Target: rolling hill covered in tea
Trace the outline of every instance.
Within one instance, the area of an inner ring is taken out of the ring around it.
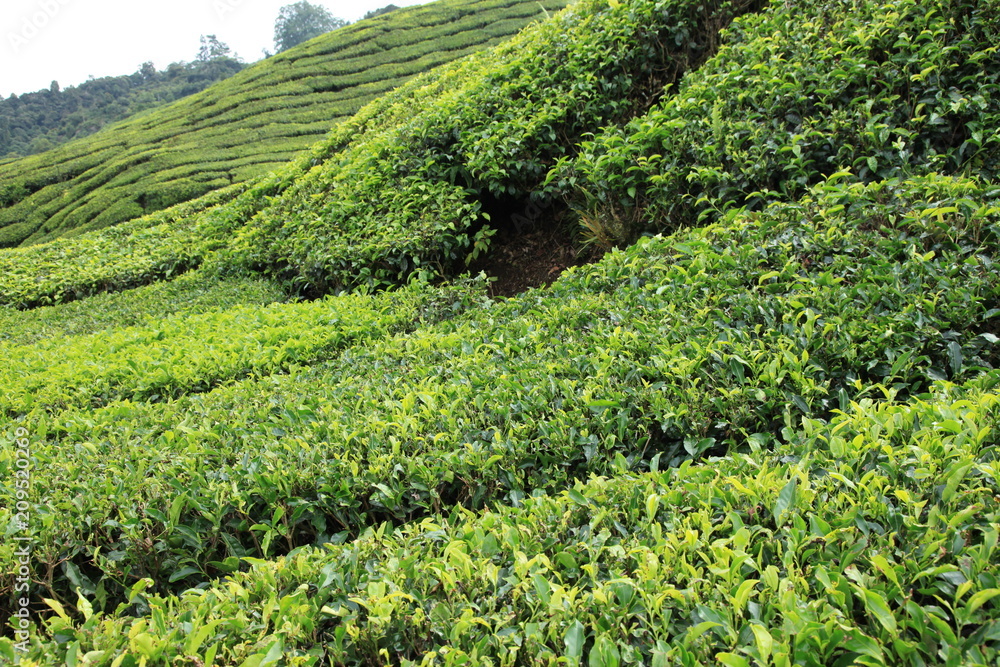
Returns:
[[[23,664],[152,665],[993,665],[1000,657],[998,387],[1000,212],[1000,7],[995,0],[781,0],[580,0],[505,42],[418,75],[343,119],[307,152],[266,174],[117,226],[0,252],[2,492],[4,618],[12,617],[0,653]],[[31,538],[29,604],[18,601],[17,537]],[[27,635],[15,634],[21,607],[31,614]]]
[[[168,106],[134,116],[92,135],[26,158],[0,165],[0,247],[29,244],[115,225],[256,177],[291,160],[322,138],[339,119],[348,118],[367,103],[419,73],[503,41],[529,23],[566,4],[557,0],[451,0],[389,13],[335,30],[252,66],[209,89]]]

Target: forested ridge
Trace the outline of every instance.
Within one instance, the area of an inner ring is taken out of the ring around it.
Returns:
[[[0,99],[0,158],[7,160],[43,152],[68,141],[90,135],[109,124],[146,110],[156,108],[197,92],[240,71],[245,66],[234,58],[214,58],[210,60],[172,63],[166,70],[158,71],[149,63],[143,65],[133,74],[92,79],[77,86],[61,88],[55,80],[49,89]]]

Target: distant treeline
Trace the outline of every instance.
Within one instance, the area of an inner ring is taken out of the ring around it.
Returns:
[[[363,17],[363,19],[368,19],[388,13],[400,8],[394,4],[390,4],[381,8],[367,12]]]
[[[243,69],[246,65],[233,57],[216,57],[187,63],[173,63],[160,72],[148,61],[134,74],[93,79],[62,90],[54,80],[49,89],[0,99],[0,157],[21,157],[46,151],[64,142],[92,134],[104,126],[145,110],[161,106],[200,91],[216,82],[229,77]]]

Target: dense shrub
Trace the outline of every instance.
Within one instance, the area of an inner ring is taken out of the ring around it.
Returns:
[[[142,618],[93,613],[86,594],[75,605],[85,616],[73,623],[66,607],[54,602],[47,633],[68,638],[62,645],[36,640],[30,654],[40,661],[72,652],[167,662],[178,655],[228,665],[280,656],[289,664],[367,665],[392,659],[402,665],[539,664],[832,665],[992,664],[1000,654],[996,632],[998,614],[996,461],[997,377],[964,388],[941,384],[925,399],[904,405],[861,400],[829,424],[805,419],[778,451],[733,455],[662,472],[590,478],[554,495],[538,494],[488,513],[454,512],[395,529],[386,523],[347,543],[306,550],[271,561],[251,560],[251,570],[173,598],[149,594],[147,578],[133,585],[128,608],[143,609]]]
[[[685,0],[583,1],[504,45],[426,74],[376,99],[280,171],[113,229],[0,254],[0,300],[21,308],[84,297],[79,303],[5,314],[0,425],[0,523],[10,535],[31,536],[31,630],[23,665],[425,665],[987,665],[1000,660],[1000,585],[997,581],[1000,187],[996,178],[997,0],[912,0],[701,4]],[[436,281],[461,272],[472,251],[489,251],[488,203],[515,206],[561,194],[581,215],[583,240],[610,248],[598,262],[568,270],[550,287],[495,301],[486,297],[483,280]],[[198,174],[182,161],[135,153],[127,168],[89,175],[121,184],[152,167],[198,184],[224,176],[214,149]],[[0,543],[0,617],[12,618],[18,541]],[[267,300],[260,271],[283,277],[282,292],[333,292],[322,300],[260,306],[232,301]],[[201,267],[167,285],[94,298],[90,294],[157,280]],[[419,25],[428,15],[401,10],[370,25]],[[85,187],[57,196],[24,180],[46,206],[87,193]],[[216,108],[223,115],[257,107],[250,97]],[[268,146],[300,128],[288,126],[258,139]],[[181,303],[195,285],[213,286],[188,307]],[[170,316],[139,318],[132,308],[172,310]],[[30,489],[16,481],[30,449]],[[20,657],[10,639],[0,639],[0,657]],[[132,319],[130,328],[108,326],[115,310]],[[478,19],[449,4],[457,23]]]
[[[972,174],[994,179],[1000,167],[1000,137],[987,129],[1000,124],[1000,24],[996,19],[1000,6],[993,0],[890,1],[838,0],[831,2],[775,3],[769,11],[737,21],[727,33],[720,53],[646,114],[625,125],[606,128],[583,145],[580,154],[553,172],[549,184],[557,184],[580,212],[588,237],[608,245],[633,239],[642,232],[668,230],[714,219],[733,207],[759,208],[775,197],[795,197],[825,177],[847,167],[866,181],[933,172]]]
[[[757,6],[752,0],[706,4],[684,0],[643,0],[612,6],[602,0],[578,3],[554,18],[524,32],[507,44],[427,76],[372,105],[379,112],[360,134],[331,133],[327,161],[302,177],[271,206],[261,212],[240,235],[223,264],[274,272],[300,282],[308,290],[324,292],[361,285],[378,286],[406,281],[408,276],[453,272],[484,239],[476,230],[481,221],[481,201],[485,196],[523,198],[540,193],[542,181],[557,159],[572,153],[583,133],[602,123],[625,120],[647,107],[661,88],[713,53],[719,30],[737,15]]]
[[[937,379],[964,380],[997,365],[994,329],[1000,284],[992,268],[997,256],[1000,191],[968,181],[936,179],[872,184],[826,183],[799,204],[776,204],[762,214],[734,216],[724,224],[666,239],[650,239],[563,278],[551,288],[498,303],[482,302],[463,290],[421,293],[442,323],[421,325],[409,334],[365,340],[366,322],[416,322],[413,314],[378,310],[393,303],[393,293],[372,302],[355,296],[261,312],[247,320],[222,313],[166,320],[156,327],[36,346],[7,383],[27,400],[8,405],[7,433],[26,423],[37,436],[35,482],[62,519],[39,523],[35,556],[39,573],[67,562],[49,594],[73,604],[71,581],[89,581],[83,588],[110,612],[137,578],[151,577],[158,592],[195,584],[238,568],[240,557],[268,558],[299,546],[352,537],[385,520],[404,523],[461,504],[473,509],[513,502],[535,491],[556,491],[590,474],[675,465],[707,454],[746,451],[790,441],[801,419],[826,419],[883,385],[900,400],[926,392]],[[76,363],[19,380],[16,372],[47,356],[71,357]],[[249,358],[257,377],[203,392]],[[331,355],[322,342],[332,337],[348,346],[311,370],[296,367]],[[239,336],[267,342],[231,348],[225,339]],[[190,335],[205,338],[205,348],[183,340]],[[118,357],[108,357],[105,345],[119,346]],[[294,350],[276,363],[274,352]],[[100,410],[84,407],[96,397]]]

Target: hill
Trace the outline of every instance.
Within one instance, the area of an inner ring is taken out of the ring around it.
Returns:
[[[993,665],[1000,657],[998,432],[1000,367],[999,5],[996,0],[744,0],[583,0],[498,46],[423,74],[369,104],[302,156],[272,174],[105,231],[0,253],[4,335],[0,427],[6,441],[0,517],[11,539],[0,544],[12,622],[0,654],[26,664],[189,665]],[[544,230],[587,258],[548,285],[503,298],[489,297],[486,276],[462,275],[483,258],[505,258],[517,240]]]
[[[48,89],[0,100],[0,155],[5,161],[44,152],[68,141],[91,135],[106,125],[143,111],[162,106],[197,92],[244,69],[244,64],[231,57],[215,57],[188,63],[174,63],[159,72],[148,62],[134,74],[93,79],[76,86],[60,89],[57,84]]]
[[[111,226],[197,197],[217,188],[239,183],[280,166],[318,141],[341,119],[348,117],[368,102],[418,73],[502,41],[562,2],[539,3],[534,0],[445,0],[425,6],[395,11],[340,29],[256,64],[220,84],[166,107],[125,120],[94,135],[0,167],[0,247],[29,243]]]
[[[129,287],[197,267],[211,254],[211,270],[218,273],[271,272],[296,285],[298,292],[316,294],[362,285],[377,288],[406,281],[410,276],[452,273],[487,248],[496,229],[533,204],[552,205],[553,192],[542,183],[558,159],[571,155],[584,134],[607,123],[623,122],[648,109],[669,85],[713,49],[715,31],[734,16],[729,4],[708,16],[685,3],[681,16],[665,18],[651,4],[626,17],[570,14],[526,32],[495,49],[428,73],[377,99],[337,127],[308,154],[265,177],[99,233],[14,250],[0,256],[0,300],[21,308],[78,298],[97,291]],[[498,218],[493,226],[484,223],[493,214]],[[733,5],[743,12],[753,3]]]

